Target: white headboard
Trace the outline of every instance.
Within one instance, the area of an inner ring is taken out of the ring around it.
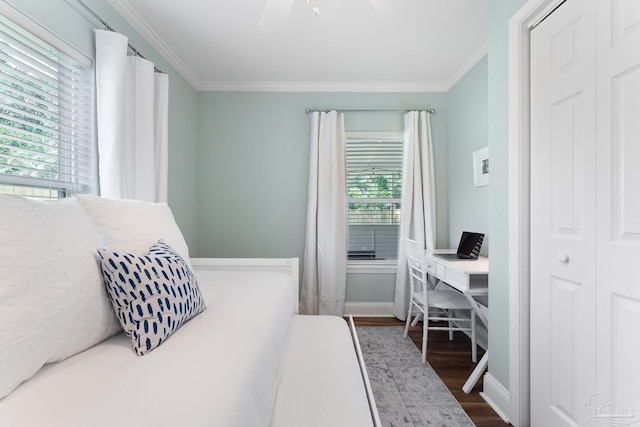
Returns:
[[[296,301],[299,301],[299,259],[296,257],[292,258],[191,258],[191,263],[195,271],[215,271],[219,270],[234,271],[271,271],[284,273],[292,277],[296,286]]]

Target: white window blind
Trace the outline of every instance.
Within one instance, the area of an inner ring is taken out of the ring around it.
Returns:
[[[397,260],[398,248],[402,175],[403,148],[402,135],[394,133],[348,133],[346,141],[347,191],[348,197],[348,248],[349,260]]]
[[[93,131],[94,107],[92,71],[50,45],[4,17],[0,15],[0,183],[9,185],[13,189],[20,187],[54,189],[50,194],[60,197],[69,192],[92,193],[95,181],[95,153]]]

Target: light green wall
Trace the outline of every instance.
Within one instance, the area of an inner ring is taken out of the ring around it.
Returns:
[[[482,60],[447,93],[299,93],[197,92],[104,0],[83,0],[119,32],[129,36],[131,43],[170,75],[169,176],[169,204],[194,256],[299,256],[302,260],[307,186],[309,123],[304,107],[347,108],[434,108],[438,110],[432,121],[435,146],[438,211],[438,247],[454,245],[462,228],[482,228],[480,216],[476,225],[459,215],[461,203],[470,196],[481,213],[488,209],[488,248],[490,252],[490,338],[491,356],[489,370],[504,386],[508,386],[508,78],[507,24],[510,17],[524,4],[526,0],[489,0],[488,58]],[[74,3],[63,0],[9,0],[13,4],[88,56],[93,56],[93,24],[82,17]],[[350,278],[348,301],[389,302],[392,298],[393,275],[383,275],[379,280],[361,274]],[[470,188],[471,151],[488,144],[491,152],[491,184],[485,188]],[[381,130],[402,127],[402,118],[376,115],[347,116],[347,126],[354,130],[364,130],[374,124]],[[487,130],[481,124],[485,101],[488,105]],[[480,194],[488,192],[488,203]],[[486,72],[486,88],[482,81]]]
[[[388,303],[393,302],[395,294],[395,287],[396,273],[359,273],[347,273],[347,285],[345,298],[346,302]]]
[[[303,259],[307,196],[310,129],[310,119],[304,108],[402,108],[417,109],[434,108],[438,111],[432,118],[439,218],[444,221],[438,228],[442,243],[446,244],[447,118],[446,97],[445,93],[355,93],[203,92],[199,94],[198,118],[200,135],[197,168],[198,178],[198,221],[197,255],[204,257],[296,257]],[[350,274],[347,286],[348,301],[392,302],[395,275],[384,275],[368,281]],[[403,114],[362,113],[345,115],[346,130],[403,130]]]
[[[474,187],[473,162],[472,163],[473,152],[488,145],[488,121],[487,117],[488,95],[487,56],[485,56],[450,89],[447,94],[448,112],[448,227],[449,247],[454,249],[463,230],[486,233],[481,254],[487,256],[490,238],[489,233],[489,186]]]
[[[489,346],[491,350],[491,356],[489,360],[489,371],[507,390],[509,385],[509,270],[508,266],[509,238],[508,162],[509,153],[508,146],[508,21],[527,0],[490,0],[488,14],[488,105],[490,161],[489,210],[490,257],[489,298],[490,310],[489,315]]]
[[[169,115],[171,119],[169,125],[169,204],[190,248],[195,248],[196,224],[196,183],[195,162],[198,137],[197,132],[197,91],[158,54],[109,4],[106,0],[82,0],[113,28],[129,37],[130,44],[134,46],[147,58],[152,61],[162,70],[168,73],[170,82],[169,99]],[[10,0],[5,2],[12,5],[88,57],[94,58],[94,29],[102,27],[93,20],[85,17],[89,16],[74,1],[58,0],[37,1],[31,0]]]

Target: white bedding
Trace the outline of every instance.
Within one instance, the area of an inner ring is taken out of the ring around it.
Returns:
[[[47,365],[10,395],[0,401],[0,427],[70,427],[183,426],[196,427],[201,426],[248,427],[269,426],[273,411],[283,355],[295,307],[295,285],[290,277],[280,273],[254,272],[208,271],[197,273],[199,284],[208,308],[186,324],[155,351],[141,357],[136,356],[127,337],[122,333],[60,363]]]
[[[344,319],[333,316],[303,316],[297,315],[292,327],[290,344],[287,353],[271,427],[370,427],[374,425],[351,335]]]

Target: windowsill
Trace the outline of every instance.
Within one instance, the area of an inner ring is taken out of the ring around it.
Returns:
[[[397,270],[397,261],[395,260],[384,261],[366,260],[348,260],[347,265],[347,273],[354,273],[367,274],[371,273],[376,274],[395,274]]]

